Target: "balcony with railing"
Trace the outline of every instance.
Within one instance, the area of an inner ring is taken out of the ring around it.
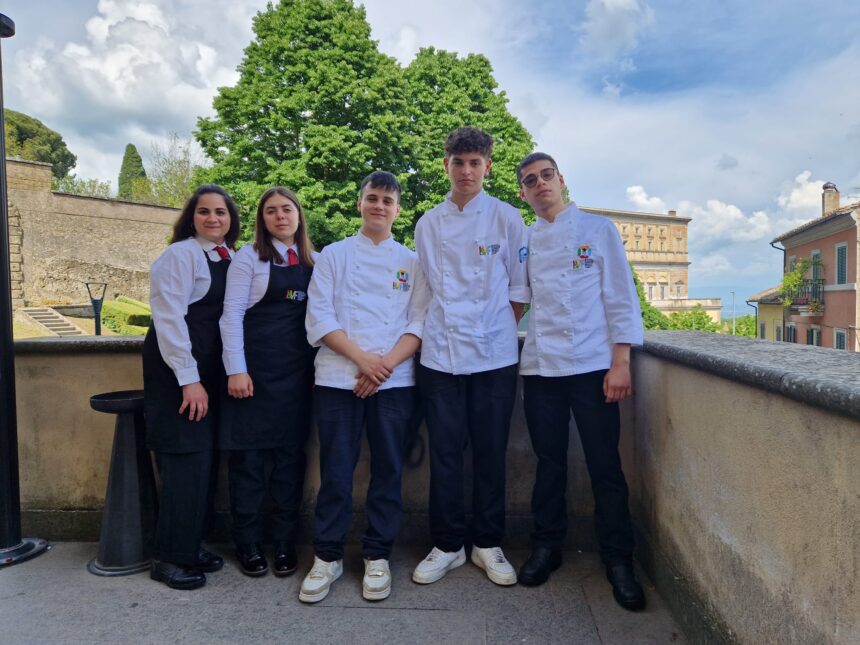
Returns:
[[[810,316],[819,316],[824,314],[824,278],[811,278],[805,280],[795,289],[788,293],[791,301],[790,310],[791,314],[796,314]]]

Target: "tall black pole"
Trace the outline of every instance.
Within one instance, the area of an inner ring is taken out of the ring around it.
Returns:
[[[0,57],[0,566],[15,564],[46,551],[47,543],[42,539],[21,537],[21,524],[17,430],[12,312],[10,256],[9,245],[5,131],[2,84],[2,57]],[[0,39],[15,35],[15,23],[5,15],[0,14]]]

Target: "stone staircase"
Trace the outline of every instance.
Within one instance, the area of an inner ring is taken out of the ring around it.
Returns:
[[[48,335],[61,336],[73,336],[86,335],[85,331],[78,327],[56,311],[48,307],[27,307],[16,310],[16,314],[20,316],[24,321],[32,323],[47,331]]]

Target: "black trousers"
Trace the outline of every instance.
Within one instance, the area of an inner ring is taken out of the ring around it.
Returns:
[[[208,526],[213,499],[217,455],[210,450],[190,453],[175,453],[155,452],[156,462],[162,485],[155,539],[155,558],[164,561],[187,567],[195,567],[198,561],[198,552]]]
[[[465,375],[455,375],[419,366],[418,378],[428,430],[431,473],[429,510],[430,528],[434,546],[446,552],[458,551],[463,545],[466,533],[464,498],[464,451],[467,441],[471,441],[473,465],[473,543],[480,548],[500,546],[505,530],[506,453],[516,388],[517,364],[502,368]]]
[[[231,450],[229,461],[229,484],[232,527],[232,536],[236,544],[261,543],[264,537],[263,506],[267,490],[272,500],[271,519],[271,536],[273,542],[294,542],[298,526],[305,472],[304,433],[295,433],[289,445],[277,448],[240,450]]]
[[[388,559],[399,530],[402,511],[401,480],[405,451],[405,440],[416,402],[415,387],[387,388],[364,400],[355,396],[351,390],[316,386],[314,408],[318,427],[320,451],[320,484],[315,513],[314,549],[317,556],[328,562],[342,559],[345,541],[352,519],[353,474],[360,454],[362,430],[366,429],[371,461],[371,474],[366,503],[367,528],[362,538],[363,556],[368,559]]]
[[[565,496],[567,477],[567,457],[570,415],[572,410],[580,436],[595,502],[595,526],[602,560],[607,565],[631,561],[634,547],[633,533],[628,506],[628,489],[622,469],[618,449],[620,422],[618,403],[605,403],[603,384],[606,369],[584,374],[562,377],[524,376],[524,408],[530,436],[538,461],[532,503],[535,526],[533,541],[535,546],[562,548],[567,527],[567,509]]]

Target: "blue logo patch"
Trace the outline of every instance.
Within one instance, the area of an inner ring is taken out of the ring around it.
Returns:
[[[528,249],[525,245],[519,249],[518,253],[519,261],[520,263],[524,263],[528,255]]]

